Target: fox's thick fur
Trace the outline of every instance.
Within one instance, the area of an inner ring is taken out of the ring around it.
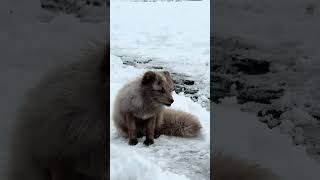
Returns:
[[[107,179],[107,174],[108,170],[107,163],[108,150],[106,145],[107,141],[107,130],[105,126],[108,121],[106,112],[107,108],[107,63],[109,63],[109,47],[97,45],[90,49],[81,57],[75,62],[60,68],[51,71],[33,88],[29,92],[24,103],[17,116],[17,123],[14,130],[8,176],[10,180],[98,180]]]
[[[115,100],[114,107],[113,118],[114,124],[120,134],[128,137],[130,146],[138,143],[137,136],[146,135],[146,139],[143,143],[147,145],[153,144],[155,138],[162,134],[175,136],[188,137],[192,137],[197,136],[200,131],[201,126],[200,123],[196,117],[188,113],[171,109],[165,108],[165,106],[170,106],[174,101],[171,94],[173,90],[173,81],[168,71],[149,71],[144,73],[144,75],[126,84],[118,93]]]
[[[108,140],[108,130],[105,126],[107,122],[107,76],[107,63],[109,63],[109,46],[104,46],[89,49],[87,53],[76,62],[52,71],[35,86],[30,91],[17,117],[17,123],[14,130],[13,140],[10,152],[9,175],[8,180],[98,180],[109,179],[108,174],[109,166],[107,162],[108,151],[106,147]],[[187,137],[197,136],[201,124],[190,114],[165,108],[150,103],[141,107],[142,97],[129,99],[141,90],[139,86],[142,81],[142,76],[122,89],[119,93],[116,103],[118,113],[114,114],[116,118],[122,117],[120,105],[140,111],[139,117],[150,118],[154,113],[163,117],[157,122],[159,133],[163,134]],[[233,157],[220,154],[216,154],[211,157],[212,173],[214,180],[277,180],[271,172],[258,166],[252,165]],[[167,89],[170,93],[173,87],[167,72],[157,72],[156,77],[166,77]],[[127,132],[125,124],[123,120],[115,121],[118,129]],[[162,103],[169,104],[171,96],[169,92],[167,98],[161,99]],[[124,98],[125,105],[119,100]],[[154,106],[157,111],[151,110]],[[145,83],[150,82],[148,78]]]

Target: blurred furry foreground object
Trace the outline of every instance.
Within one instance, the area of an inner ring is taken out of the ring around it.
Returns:
[[[281,180],[274,174],[268,169],[264,168],[257,164],[251,164],[239,158],[221,153],[215,153],[211,159],[211,170],[214,172],[211,172],[211,179],[216,180]]]
[[[37,84],[28,93],[26,99],[17,116],[17,122],[14,129],[9,166],[9,180],[98,180],[107,179],[107,174],[109,167],[107,163],[108,150],[106,145],[108,137],[106,128],[107,116],[106,112],[107,108],[107,63],[109,63],[109,46],[97,44],[83,52],[82,56],[73,63],[56,69],[50,72]]]

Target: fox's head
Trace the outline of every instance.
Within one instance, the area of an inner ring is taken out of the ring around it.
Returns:
[[[153,102],[161,104],[168,106],[170,106],[174,101],[171,93],[172,93],[174,85],[171,77],[169,72],[167,71],[147,71],[143,76],[142,78],[141,85],[145,95],[146,96],[152,100]]]

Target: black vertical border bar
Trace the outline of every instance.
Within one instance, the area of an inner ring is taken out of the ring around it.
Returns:
[[[106,146],[105,144],[106,150],[105,154],[106,158],[106,179],[110,180],[110,122],[110,105],[110,0],[107,0],[106,17],[106,22],[107,20],[106,27],[106,45],[107,43],[106,59],[109,60],[109,62],[105,63],[107,64],[106,76],[107,80],[106,83],[107,88],[106,97],[106,104],[107,102],[106,109],[106,119],[105,126],[106,140],[105,138]]]
[[[214,11],[213,13],[214,7],[214,0],[210,0],[210,41],[210,179],[213,179],[213,171],[214,173],[213,166],[213,155],[214,149],[213,145],[214,139],[212,131],[213,131],[213,121],[214,121],[213,116],[214,108],[213,110],[212,102],[213,88],[214,84],[213,83],[213,77],[214,73],[213,68],[213,63],[214,59],[213,54],[213,44],[214,26]]]

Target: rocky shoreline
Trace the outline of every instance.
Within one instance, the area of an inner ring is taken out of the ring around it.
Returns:
[[[205,94],[203,93],[205,92],[200,91],[200,86],[203,85],[202,81],[197,77],[193,77],[183,73],[176,72],[169,67],[166,67],[165,63],[160,60],[156,58],[143,57],[139,56],[135,56],[117,55],[122,61],[124,65],[132,66],[138,68],[154,70],[167,70],[171,72],[172,77],[175,84],[174,90],[177,94],[182,93],[186,94],[185,95],[185,96],[190,97],[194,102],[198,102],[199,103],[205,108],[208,110],[210,109],[210,96],[209,92]]]

